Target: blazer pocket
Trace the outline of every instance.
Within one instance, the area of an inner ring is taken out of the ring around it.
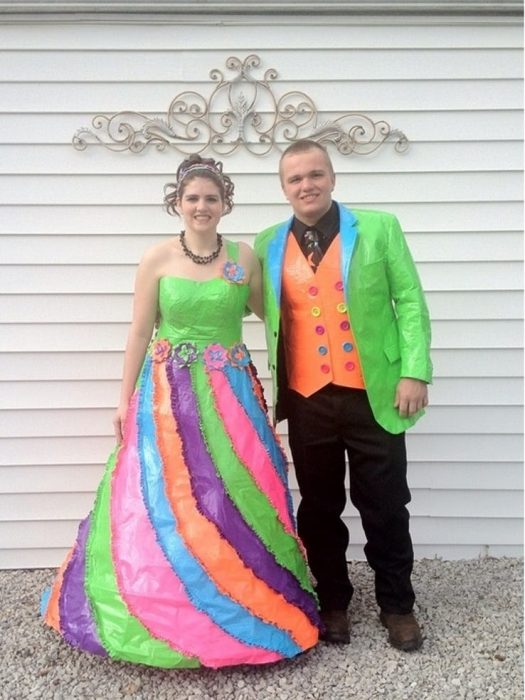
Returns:
[[[390,323],[388,331],[385,338],[384,352],[389,362],[392,364],[401,359],[401,357],[397,324],[395,320]]]
[[[399,344],[391,345],[384,348],[384,352],[389,362],[392,364],[399,360],[401,356],[400,353]]]

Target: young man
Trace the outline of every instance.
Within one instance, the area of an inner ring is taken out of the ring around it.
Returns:
[[[301,495],[298,513],[298,527],[316,583],[325,630],[322,638],[331,643],[349,643],[350,637],[347,610],[353,592],[346,561],[349,533],[341,517],[345,504],[346,454],[350,471],[350,498],[359,512],[366,537],[365,554],[375,573],[375,590],[381,621],[388,629],[390,644],[405,651],[420,648],[423,636],[412,612],[415,598],[411,582],[413,551],[409,529],[407,469],[404,431],[422,415],[428,402],[427,385],[431,380],[429,316],[419,278],[397,219],[384,212],[349,209],[331,200],[336,178],[327,151],[315,141],[303,140],[290,145],[280,158],[281,187],[294,212],[289,220],[266,229],[258,235],[254,246],[263,267],[266,334],[274,389],[275,420],[288,419],[290,447]]]

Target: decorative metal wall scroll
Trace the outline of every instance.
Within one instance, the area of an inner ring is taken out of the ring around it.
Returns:
[[[219,69],[210,70],[210,77],[217,84],[208,100],[197,92],[191,91],[182,92],[172,100],[165,118],[151,118],[140,112],[124,111],[109,116],[97,115],[92,119],[92,128],[81,128],[73,136],[73,146],[82,151],[91,143],[98,143],[113,151],[130,151],[138,154],[150,145],[161,151],[172,148],[183,154],[200,153],[208,149],[223,156],[242,148],[257,156],[261,156],[299,139],[308,138],[328,146],[332,143],[342,155],[358,154],[366,155],[375,151],[387,141],[393,141],[395,150],[401,152],[408,148],[408,140],[404,133],[383,121],[375,122],[363,113],[349,112],[318,125],[319,112],[313,100],[307,94],[297,91],[287,92],[279,98],[274,95],[271,82],[277,79],[278,74],[274,68],[267,69],[262,79],[252,77],[252,71],[260,66],[260,58],[253,53],[242,61],[235,56],[226,60],[226,68],[237,73],[231,80],[227,80]]]

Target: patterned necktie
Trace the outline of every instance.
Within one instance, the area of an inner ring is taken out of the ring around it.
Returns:
[[[322,251],[319,242],[319,234],[317,230],[313,229],[307,229],[303,235],[303,239],[305,247],[307,260],[314,272],[315,272],[322,258]]]

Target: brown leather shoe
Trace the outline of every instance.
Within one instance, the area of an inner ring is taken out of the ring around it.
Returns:
[[[380,620],[384,627],[388,629],[389,636],[388,638],[391,645],[396,648],[405,651],[411,651],[419,649],[423,643],[423,639],[420,627],[415,617],[412,613],[404,614],[386,613],[381,611],[380,616]]]
[[[325,642],[339,644],[350,644],[350,636],[349,623],[346,610],[331,610],[329,611],[321,611],[320,615],[324,628],[320,634],[320,639]]]

